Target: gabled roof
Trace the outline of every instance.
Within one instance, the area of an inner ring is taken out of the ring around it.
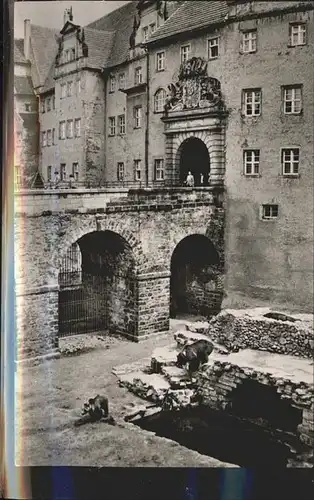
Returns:
[[[157,29],[153,35],[148,39],[148,44],[163,39],[186,32],[203,28],[223,21],[229,10],[227,1],[199,0],[187,0],[177,9],[161,27]]]
[[[58,48],[57,39],[59,31],[57,30],[31,24],[31,51],[30,55],[32,66],[35,66],[34,74],[32,74],[34,86],[36,87],[44,85],[46,79],[53,61],[57,53]]]
[[[24,43],[23,39],[15,39],[14,42],[14,63],[27,63],[27,61],[24,56]]]
[[[114,31],[104,31],[90,28],[86,27],[84,30],[85,38],[85,42],[88,48],[88,57],[87,59],[88,67],[95,69],[103,69],[108,63],[110,56],[111,51],[115,37]]]
[[[34,95],[34,92],[33,85],[31,77],[27,76],[14,76],[14,86],[15,92],[16,94],[25,95]]]
[[[86,28],[90,28],[102,31],[115,31],[110,57],[107,62],[107,66],[110,67],[121,64],[127,60],[128,56],[130,36],[133,30],[134,15],[137,13],[137,6],[138,2],[133,0],[103,17],[89,24]]]

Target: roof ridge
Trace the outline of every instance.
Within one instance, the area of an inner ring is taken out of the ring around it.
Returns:
[[[111,30],[102,30],[94,28],[91,28],[87,26],[86,26],[82,28],[85,30],[83,31],[88,30],[86,31],[91,31],[99,33],[114,33],[117,31],[113,29]]]
[[[102,19],[107,18],[114,13],[116,13],[120,10],[122,10],[126,8],[128,6],[133,3],[137,3],[137,0],[131,0],[116,9],[114,9],[110,12],[93,21],[87,25],[85,26],[87,27],[101,20]],[[99,30],[102,31],[104,30]]]
[[[32,24],[31,22],[30,26],[38,27],[42,29],[47,30],[58,33],[59,31],[60,33],[60,30],[56,28],[52,28],[43,26],[38,24]]]

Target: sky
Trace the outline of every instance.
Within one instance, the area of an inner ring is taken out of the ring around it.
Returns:
[[[72,6],[74,23],[82,26],[86,25],[127,3],[127,1],[103,0],[101,1],[47,1],[29,2],[27,1],[15,2],[14,11],[14,38],[23,38],[24,34],[24,19],[30,19],[32,24],[58,29],[62,30],[63,24],[63,18],[64,10]]]

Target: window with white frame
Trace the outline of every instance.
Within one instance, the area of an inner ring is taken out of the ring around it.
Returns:
[[[141,161],[140,159],[136,159],[135,161],[134,159],[134,171],[135,181],[141,181]]]
[[[110,75],[109,82],[109,88],[110,92],[115,92],[116,80],[115,75]]]
[[[289,86],[283,87],[283,105],[285,114],[299,114],[302,109],[302,89],[301,84],[297,86]]]
[[[76,138],[81,136],[81,119],[79,118],[77,119],[75,119],[74,124],[74,130],[75,136]]]
[[[166,92],[164,89],[160,89],[155,93],[154,100],[154,108],[155,112],[163,112],[166,100]]]
[[[67,138],[73,138],[73,120],[67,120]]]
[[[46,133],[44,130],[42,133],[42,145],[44,148],[47,144]]]
[[[109,117],[109,134],[110,136],[114,136],[116,132],[116,122],[115,117]]]
[[[59,124],[59,138],[61,139],[65,139],[66,137],[66,123],[65,121],[61,121]]]
[[[134,128],[140,128],[142,125],[142,108],[141,106],[137,106],[135,107],[134,108]]]
[[[60,166],[60,179],[61,181],[65,181],[66,179],[66,165],[65,163],[61,163]]]
[[[214,59],[218,58],[219,54],[219,37],[215,37],[208,40],[208,59]]]
[[[190,57],[190,54],[191,48],[190,44],[182,46],[181,45],[180,53],[180,57],[181,63],[185,63]]]
[[[50,129],[48,130],[47,131],[47,146],[51,146],[52,144],[52,130]]]
[[[149,33],[148,28],[148,26],[144,26],[146,27],[143,27],[142,32],[143,40],[146,41],[147,41]]]
[[[156,54],[156,67],[157,71],[163,71],[165,68],[165,51],[161,51]]]
[[[124,180],[125,173],[125,169],[124,164],[123,162],[118,162],[117,165],[117,178],[120,182]]]
[[[52,145],[55,145],[56,141],[55,136],[55,128],[53,128],[52,131]]]
[[[278,216],[278,205],[276,204],[264,204],[263,206],[262,204],[261,216],[262,214],[262,219],[268,220],[269,219],[276,219]]]
[[[135,68],[135,85],[140,85],[143,81],[142,67],[139,67]]]
[[[81,79],[78,77],[76,80],[76,92],[78,96],[81,92]]]
[[[252,53],[256,52],[257,48],[257,31],[255,28],[254,30],[250,30],[243,32],[242,33],[242,52],[245,53]]]
[[[66,97],[66,83],[62,83],[64,84],[61,84],[61,99],[62,99]]]
[[[261,113],[261,89],[248,89],[243,91],[243,111],[246,116],[259,116]]]
[[[125,134],[125,115],[123,114],[118,116],[118,128],[120,136]]]
[[[256,149],[254,150],[248,150],[244,151],[244,175],[249,176],[259,175],[260,155],[260,150]]]
[[[125,89],[125,74],[124,72],[119,74],[119,89]]]
[[[155,180],[158,181],[164,180],[164,160],[162,159],[155,159],[154,164]]]
[[[73,162],[72,165],[72,175],[74,179],[74,180],[78,181],[79,177],[79,166],[78,162]]]
[[[293,46],[305,45],[306,43],[306,24],[304,23],[291,23],[289,27],[290,35],[290,45]]]
[[[67,95],[68,97],[72,96],[73,90],[73,82],[71,81],[69,82],[67,82]]]
[[[52,181],[52,166],[48,166],[47,169],[47,181],[50,182]]]
[[[14,168],[15,176],[15,182],[17,186],[20,186],[22,182],[21,170],[20,165],[16,165]]]
[[[287,149],[282,149],[282,174],[285,176],[291,176],[298,175],[299,171],[299,162],[300,152],[299,148],[285,148]]]

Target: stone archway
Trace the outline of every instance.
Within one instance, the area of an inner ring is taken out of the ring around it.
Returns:
[[[213,244],[206,236],[198,234],[194,234],[186,237],[178,243],[172,255],[171,262],[170,297],[170,316],[175,317],[186,314],[191,315],[199,315],[210,317],[216,314],[220,311],[222,299],[221,280],[222,274],[221,265],[218,252]]]
[[[194,178],[195,186],[208,185],[208,181],[210,170],[210,156],[206,144],[200,139],[196,137],[190,137],[183,141],[178,149],[176,161],[176,167],[179,168],[180,185],[184,185],[188,172],[191,172]]]
[[[62,262],[65,267],[61,267],[59,274],[59,330],[62,335],[102,331],[107,330],[133,336],[136,330],[135,297],[135,260],[131,247],[125,239],[117,233],[108,231],[94,231],[87,234],[78,239],[75,245],[72,244]],[[80,281],[72,279],[80,275]],[[78,262],[82,266],[78,270]],[[80,257],[76,258],[79,250]]]

